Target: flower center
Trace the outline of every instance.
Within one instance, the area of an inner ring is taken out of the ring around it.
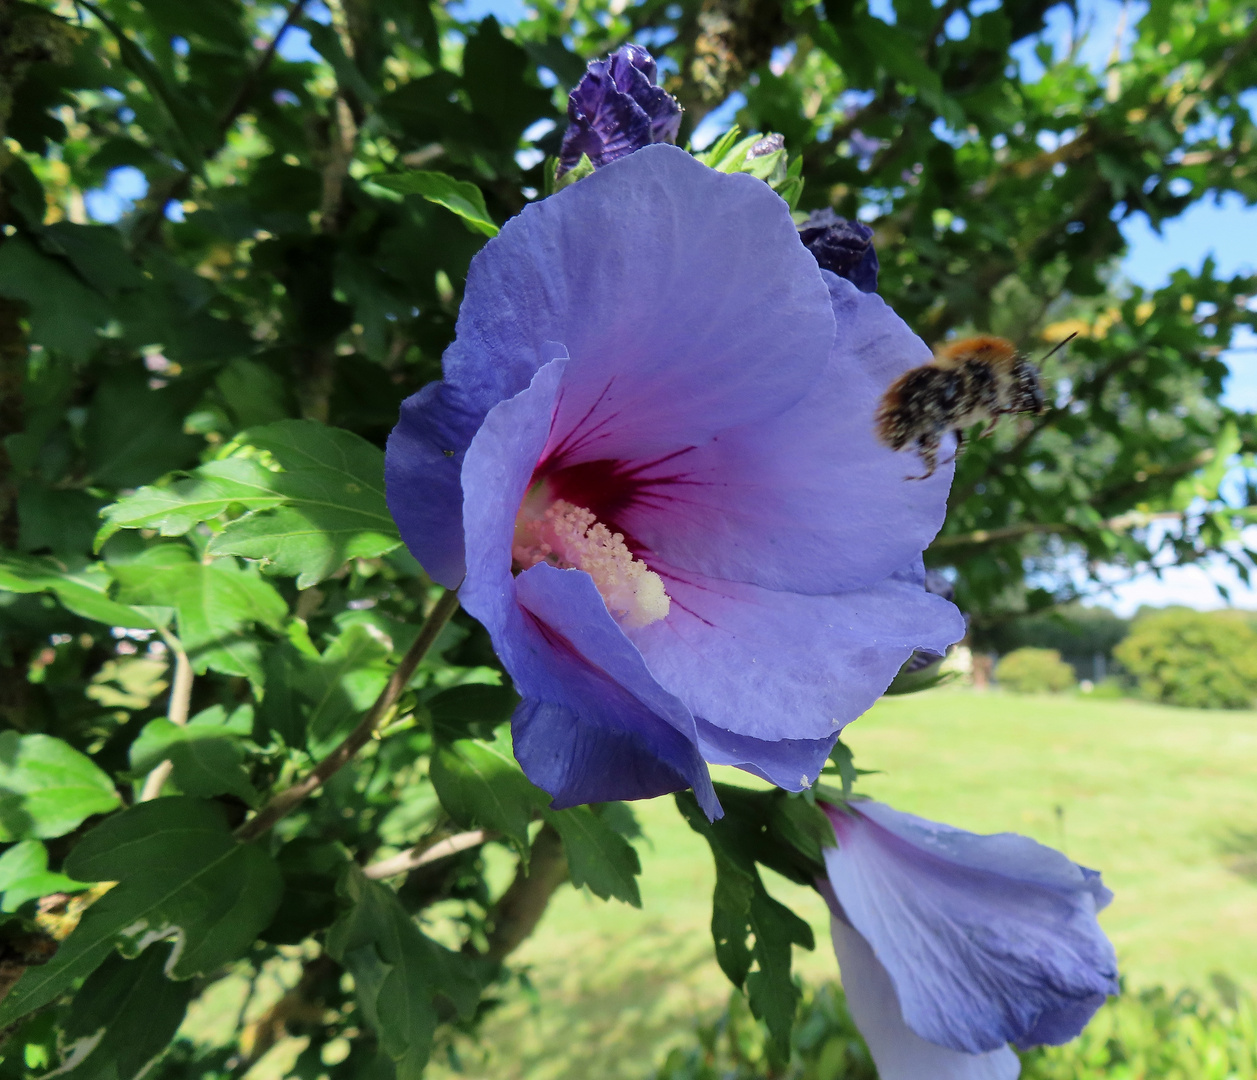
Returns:
[[[543,561],[563,569],[581,569],[590,575],[613,617],[625,628],[640,628],[665,618],[669,613],[670,601],[660,577],[632,555],[622,534],[613,532],[590,511],[561,499],[547,500],[543,493],[546,485],[540,484],[525,498],[516,522],[512,552],[514,561],[523,571]]]

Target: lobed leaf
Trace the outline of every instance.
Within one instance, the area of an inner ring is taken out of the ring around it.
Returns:
[[[499,832],[510,838],[522,856],[529,850],[528,827],[535,812],[548,805],[550,797],[530,782],[512,756],[495,745],[470,738],[437,745],[431,760],[430,776],[442,805],[461,826],[479,826]]]
[[[102,568],[71,574],[50,558],[25,555],[11,552],[0,552],[0,589],[18,593],[51,591],[67,610],[82,617],[112,626],[141,629],[153,629],[160,625],[152,613],[144,612],[110,599],[105,591],[112,581]]]
[[[347,866],[338,891],[352,907],[327,931],[327,952],[353,974],[358,1004],[367,1023],[377,1032],[382,1048],[397,1066],[397,1077],[418,1080],[431,1053],[433,1036],[439,1018],[438,1001],[445,1000],[465,1019],[475,1014],[481,988],[466,959],[425,936],[389,887],[368,880],[356,865]]]
[[[736,788],[721,784],[720,797],[727,810],[725,819],[709,823],[689,791],[676,795],[677,806],[691,827],[708,841],[715,861],[717,880],[713,896],[712,932],[718,961],[734,986],[745,987],[752,1012],[765,1022],[779,1050],[788,1054],[790,1034],[800,992],[791,977],[792,945],[815,948],[810,926],[766,892],[752,853],[764,836],[761,826],[732,813]],[[750,795],[776,795],[772,792],[746,792]]]
[[[98,551],[106,540],[120,529],[154,529],[164,536],[184,535],[197,524],[217,517],[237,506],[247,511],[268,509],[281,505],[285,498],[273,490],[273,473],[254,459],[235,457],[205,464],[188,477],[164,486],[146,486],[106,508],[103,514],[105,522],[97,535],[95,545]]]
[[[640,860],[636,851],[626,838],[605,822],[588,805],[557,811],[547,811],[544,818],[561,834],[572,884],[578,887],[585,886],[602,899],[615,898],[639,908],[642,904],[637,879],[641,872]]]
[[[236,795],[251,805],[256,805],[257,795],[244,768],[245,752],[239,743],[239,732],[224,723],[226,713],[220,705],[201,712],[185,726],[177,725],[163,717],[150,721],[130,747],[129,757],[132,770],[143,775],[168,759],[172,764],[171,778],[182,794],[203,797],[225,794]]]

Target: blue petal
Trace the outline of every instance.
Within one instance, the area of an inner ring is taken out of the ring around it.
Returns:
[[[971,1054],[995,1050],[1007,1043],[1064,1042],[1076,1036],[1108,995],[1118,993],[1116,957],[1095,916],[1110,896],[1095,873],[1086,871],[1059,853],[1015,834],[978,835],[899,812],[873,801],[859,801],[842,810],[829,808],[840,848],[825,852],[829,879],[844,916],[872,948],[894,986],[907,1026],[927,1041]]]
[[[889,577],[866,588],[824,597],[775,591],[683,573],[654,562],[673,604],[668,619],[629,632],[659,683],[686,704],[692,713],[718,728],[756,740],[832,740],[845,725],[866,711],[887,687],[907,658],[919,647],[941,653],[964,633],[964,622],[956,608],[913,582]],[[816,777],[809,767],[778,783],[798,789],[802,773]]]
[[[877,441],[874,418],[881,397],[895,377],[932,359],[931,351],[878,296],[859,292],[849,283],[824,272],[837,330],[827,367],[802,400],[773,418],[722,431],[688,451],[639,474],[651,497],[631,503],[617,518],[617,525],[669,564],[704,575],[797,592],[832,593],[871,585],[916,559],[942,526],[954,466],[944,463],[928,480],[907,479],[921,470],[915,456],[892,451]]]
[[[813,740],[784,738],[773,741],[756,739],[719,728],[700,717],[695,717],[699,748],[705,761],[715,765],[727,765],[743,769],[787,790],[799,791],[812,785],[824,764],[838,736],[836,732],[828,738]]]
[[[440,381],[428,385],[403,403],[398,423],[389,437],[385,459],[385,481],[389,509],[409,549],[434,581],[451,589],[458,586],[464,575],[461,469],[464,454],[483,418],[479,411],[460,407],[456,392]]]
[[[878,1070],[879,1080],[1016,1080],[1020,1073],[1020,1063],[1016,1055],[1006,1046],[980,1054],[965,1053],[924,1040],[905,1024],[891,979],[873,951],[859,933],[836,915],[831,922],[832,937],[841,972],[848,1008],[867,1044]]]
[[[517,577],[512,577],[511,541],[516,513],[547,437],[570,361],[557,359],[539,371],[527,389],[491,410],[467,453],[463,470],[468,573],[460,595],[465,609],[483,623],[524,701],[515,717],[515,752],[528,777],[555,797],[556,805],[651,796],[692,786],[709,816],[719,812],[708,771],[698,752],[694,720],[684,705],[657,684],[639,653],[613,619],[587,573],[539,564]]]

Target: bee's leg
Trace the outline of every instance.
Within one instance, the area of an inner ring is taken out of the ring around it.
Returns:
[[[983,431],[979,434],[978,438],[984,438],[990,435],[995,429],[998,423],[999,416],[998,414],[991,417]]]
[[[952,455],[942,464],[950,464],[956,461],[963,451],[966,440],[966,432],[962,429],[958,428],[953,431],[956,441],[956,446]]]
[[[937,453],[939,445],[939,440],[937,434],[931,433],[918,438],[916,448],[927,471],[919,476],[906,476],[906,480],[921,480],[926,479],[933,475],[937,468]]]

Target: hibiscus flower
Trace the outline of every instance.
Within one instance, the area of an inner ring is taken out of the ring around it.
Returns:
[[[444,356],[444,378],[407,400],[387,448],[388,503],[410,549],[437,583],[460,588],[463,607],[483,623],[523,699],[513,718],[514,752],[527,774],[562,807],[590,801],[642,798],[691,786],[708,815],[719,814],[706,763],[734,764],[793,791],[811,784],[843,726],[869,708],[916,648],[942,653],[965,629],[955,606],[924,590],[921,553],[943,522],[950,467],[925,480],[907,480],[912,463],[877,443],[872,422],[879,397],[896,376],[931,359],[929,350],[880,299],[821,269],[802,243],[786,204],[757,178],[717,173],[669,145],[649,145],[526,209],[473,259],[454,342]]]
[[[1108,995],[1119,993],[1115,955],[1095,916],[1113,898],[1096,872],[1072,863],[1065,855],[1016,834],[979,835],[903,813],[870,799],[839,807],[822,804],[834,827],[839,847],[824,851],[828,880],[818,884],[831,905],[833,938],[849,1007],[884,1080],[1016,1080],[1021,1064],[1009,1046],[1060,1045],[1077,1036]]]

